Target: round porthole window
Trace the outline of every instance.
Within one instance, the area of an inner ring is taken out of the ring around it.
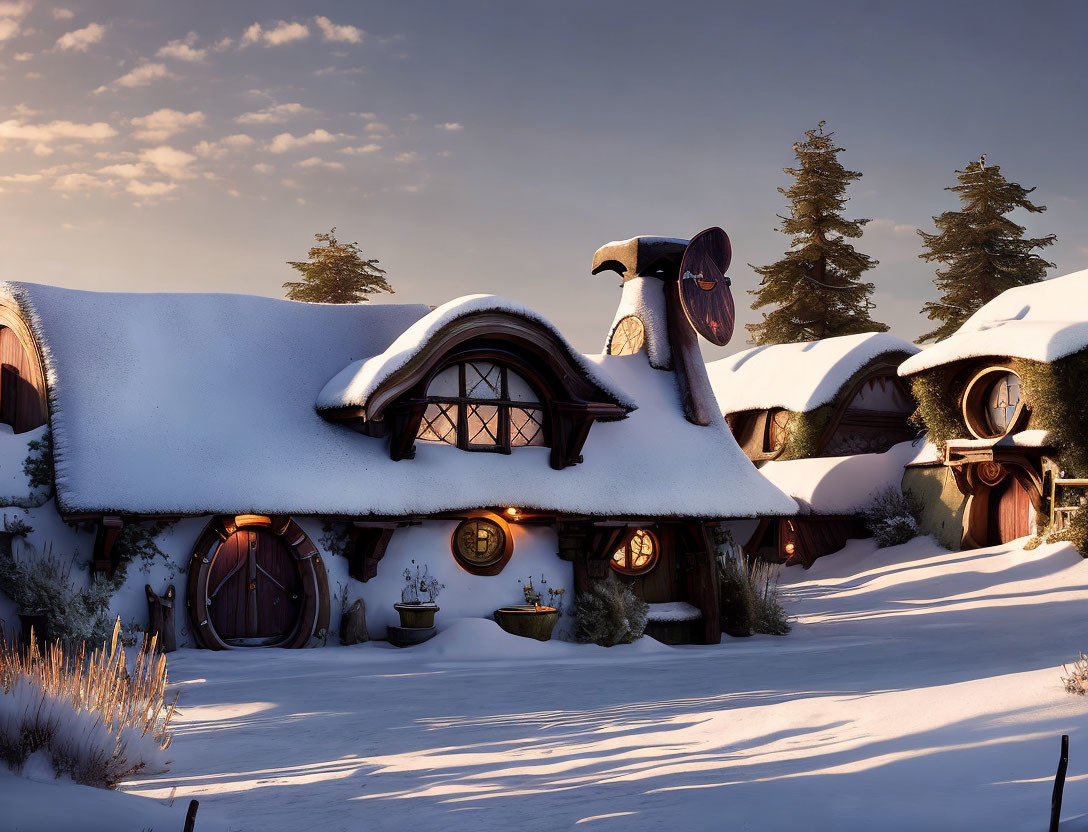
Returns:
[[[658,547],[656,539],[652,533],[646,530],[640,529],[633,532],[622,546],[616,549],[611,558],[610,565],[617,572],[628,575],[640,575],[652,570],[658,560]]]
[[[1014,430],[1021,421],[1024,403],[1021,397],[1021,379],[1014,371],[1003,367],[991,367],[977,374],[966,387],[963,400],[963,416],[969,430],[977,438],[994,438],[1003,436]]]
[[[459,564],[467,570],[476,574],[487,575],[496,574],[502,570],[512,553],[512,543],[508,526],[498,515],[482,514],[465,520],[458,524],[452,536],[452,551]]]
[[[639,317],[633,315],[629,315],[620,320],[613,332],[609,345],[609,354],[618,356],[635,354],[643,349],[645,342],[645,331],[643,323]]]

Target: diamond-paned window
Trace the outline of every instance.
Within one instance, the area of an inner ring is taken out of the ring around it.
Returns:
[[[486,360],[471,360],[448,366],[433,376],[428,386],[426,397],[428,401],[416,439],[454,445],[463,449],[508,452],[513,447],[542,446],[547,444],[546,425],[539,395],[529,382],[504,365]]]

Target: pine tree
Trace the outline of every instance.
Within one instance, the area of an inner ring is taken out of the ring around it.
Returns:
[[[357,243],[343,244],[335,238],[335,226],[327,233],[315,233],[315,240],[325,246],[316,245],[309,250],[307,262],[288,261],[288,265],[302,274],[302,280],[297,282],[288,281],[283,284],[288,299],[320,303],[359,303],[369,301],[368,295],[378,292],[395,292],[384,277],[385,271],[377,266],[379,260],[363,258]]]
[[[918,256],[927,261],[936,261],[946,267],[938,270],[934,281],[942,300],[925,302],[922,309],[929,319],[940,321],[940,326],[921,337],[921,341],[942,339],[951,335],[979,308],[1007,289],[1040,281],[1054,264],[1042,259],[1032,250],[1052,245],[1057,237],[1024,238],[1025,229],[1005,216],[1017,207],[1033,213],[1046,211],[1026,198],[1035,188],[1027,189],[1006,180],[996,165],[986,166],[984,156],[955,173],[960,184],[944,189],[959,194],[961,211],[947,211],[933,218],[938,233],[931,234],[918,230],[927,251]]]
[[[844,149],[836,145],[821,121],[816,129],[805,131],[806,140],[794,145],[798,166],[783,170],[797,180],[789,189],[777,189],[792,203],[789,217],[783,217],[779,231],[791,236],[791,247],[782,259],[770,265],[752,268],[761,276],[760,287],[749,292],[757,297],[752,307],[777,306],[758,323],[746,325],[752,343],[760,345],[804,341],[865,332],[886,331],[888,327],[869,318],[873,284],[862,282],[861,275],[878,262],[856,251],[846,240],[860,237],[867,219],[847,220],[841,215],[848,199],[845,195],[847,184],[861,177],[861,173],[844,169],[836,155]]]

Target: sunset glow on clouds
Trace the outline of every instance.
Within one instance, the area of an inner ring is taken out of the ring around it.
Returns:
[[[84,19],[83,7],[67,8],[27,2],[0,2],[0,42],[5,42],[9,88],[23,75],[27,100],[0,112],[0,181],[3,193],[39,193],[57,199],[128,200],[145,207],[186,198],[202,191],[273,199],[282,180],[268,178],[269,172],[292,170],[289,188],[322,188],[328,172],[344,172],[358,156],[371,169],[385,159],[407,193],[420,189],[419,176],[404,177],[403,162],[424,158],[408,136],[389,127],[389,120],[404,124],[402,113],[390,113],[384,122],[374,113],[358,114],[330,111],[293,100],[280,100],[279,91],[259,87],[263,52],[275,53],[277,59],[314,63],[306,76],[330,76],[329,60],[347,76],[364,48],[364,29],[320,14],[296,19],[258,19],[230,33],[188,30],[175,37],[168,33],[157,46],[135,50],[120,23],[106,18]],[[52,81],[82,87],[67,101],[47,109],[34,100],[31,84]],[[213,106],[191,108],[185,104],[204,83],[216,88]],[[317,146],[340,156],[338,162],[303,153]],[[445,132],[462,130],[458,122],[441,122],[435,126]],[[295,95],[306,92],[295,83]]]

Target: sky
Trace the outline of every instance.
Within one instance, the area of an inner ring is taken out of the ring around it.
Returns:
[[[929,328],[918,310],[932,292],[933,267],[921,260],[917,229],[932,230],[932,215],[954,208],[954,172],[983,153],[1011,179],[1031,188],[1046,214],[1012,216],[1034,234],[1057,234],[1051,277],[1088,267],[1085,137],[1088,133],[1087,6],[1081,3],[541,2],[216,2],[0,0],[0,277],[90,289],[141,291],[227,291],[282,296],[282,283],[296,276],[284,262],[304,258],[315,233],[330,229],[380,261],[397,293],[374,301],[440,303],[459,295],[485,291],[524,301],[552,319],[582,351],[599,352],[619,295],[618,275],[589,275],[592,253],[603,243],[642,234],[687,237],[716,224],[731,235],[738,328],[729,347],[704,349],[710,359],[746,347],[743,323],[759,319],[746,292],[759,282],[751,267],[779,259],[789,240],[776,230],[794,142],[823,118],[844,149],[842,163],[865,175],[850,187],[847,216],[872,219],[856,247],[881,262],[865,276],[876,285],[872,316],[909,340]]]

